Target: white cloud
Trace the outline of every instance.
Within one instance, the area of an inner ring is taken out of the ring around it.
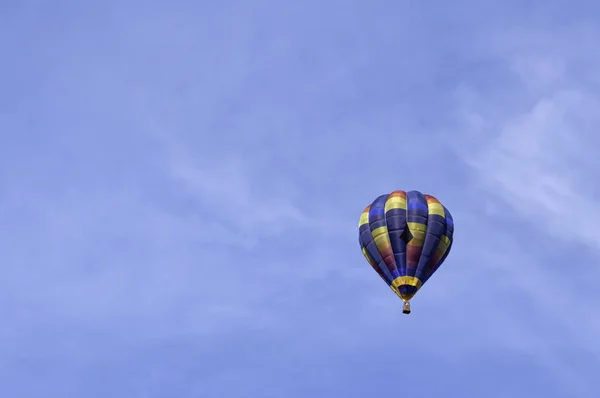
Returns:
[[[515,89],[510,98],[500,98],[494,93],[479,93],[475,86],[462,91],[461,98],[464,106],[461,112],[468,132],[464,139],[473,138],[479,147],[469,147],[472,152],[462,154],[476,171],[478,180],[491,194],[500,196],[513,209],[528,217],[535,217],[536,224],[555,234],[557,238],[588,244],[600,250],[600,210],[596,203],[600,189],[594,182],[600,165],[597,155],[600,139],[597,133],[600,123],[598,90],[585,84],[585,77],[573,75],[575,56],[572,48],[562,54],[533,45],[516,53],[509,51],[505,54],[506,66],[515,72]],[[573,41],[586,41],[574,32]]]
[[[463,87],[459,93],[460,115],[466,132],[460,136],[460,142],[470,143],[459,153],[472,168],[475,186],[482,201],[501,199],[504,212],[495,216],[513,226],[515,234],[506,236],[500,250],[497,240],[485,246],[490,252],[485,263],[496,262],[501,272],[498,277],[508,281],[513,295],[525,292],[526,304],[536,310],[532,317],[543,315],[544,324],[531,335],[527,330],[534,318],[513,325],[528,335],[521,350],[531,350],[568,383],[581,388],[580,394],[593,391],[593,385],[561,362],[561,352],[577,347],[600,357],[598,305],[600,301],[589,281],[600,277],[598,262],[600,249],[600,209],[598,205],[599,186],[596,181],[600,164],[597,152],[600,147],[600,137],[597,132],[600,127],[600,98],[595,86],[583,83],[594,78],[576,74],[578,63],[583,55],[577,52],[577,43],[587,41],[580,31],[572,31],[568,46],[548,48],[536,40],[523,39],[515,47],[505,43],[499,52],[506,68],[513,72],[510,96],[501,95],[498,91],[482,92],[475,86]],[[535,236],[525,236],[516,230],[523,224],[529,233],[547,234],[555,243],[554,250],[570,250],[568,260],[546,258],[527,242]],[[595,251],[595,256],[589,257],[586,246]],[[594,65],[600,66],[600,60],[594,60]],[[565,45],[564,38],[556,43]],[[501,340],[511,340],[507,335]]]

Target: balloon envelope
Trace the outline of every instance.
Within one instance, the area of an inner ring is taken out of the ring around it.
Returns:
[[[359,240],[363,255],[378,274],[406,304],[438,269],[449,254],[453,241],[454,223],[450,212],[435,197],[415,191],[406,192],[398,190],[378,197],[363,211],[359,223]]]

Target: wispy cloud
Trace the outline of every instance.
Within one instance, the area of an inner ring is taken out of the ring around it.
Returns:
[[[595,152],[599,142],[594,132],[599,124],[595,109],[599,108],[594,73],[582,73],[582,59],[597,66],[598,62],[589,52],[589,44],[593,31],[579,27],[556,33],[519,31],[519,40],[514,40],[516,35],[508,35],[496,53],[512,75],[510,93],[502,89],[482,92],[475,86],[460,90],[461,106],[460,115],[466,128],[463,138],[470,140],[469,151],[461,153],[474,172],[474,183],[483,189],[481,194],[485,201],[496,201],[497,217],[502,226],[512,224],[511,246],[500,267],[504,278],[511,281],[512,289],[525,293],[524,299],[542,313],[555,332],[531,335],[525,348],[537,347],[541,359],[579,389],[579,394],[593,393],[599,387],[564,362],[564,350],[576,349],[595,354],[594,363],[599,363],[597,337],[600,332],[595,309],[599,302],[593,283],[600,275],[597,261],[600,214],[596,206],[597,186],[593,183],[598,165]],[[540,238],[548,241],[540,245]]]

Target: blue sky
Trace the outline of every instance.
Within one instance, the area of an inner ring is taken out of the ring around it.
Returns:
[[[600,394],[600,295],[598,291],[600,246],[599,171],[600,81],[600,7],[589,1],[312,1],[63,1],[5,1],[0,1],[0,303],[0,396],[14,398],[193,398],[270,398],[411,396],[588,398]],[[456,224],[455,245],[445,264],[416,296],[411,317],[401,315],[401,303],[366,263],[358,247],[357,225],[360,212],[378,195],[397,189],[415,189],[435,195],[452,211]]]

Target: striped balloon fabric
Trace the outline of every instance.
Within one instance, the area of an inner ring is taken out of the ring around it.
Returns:
[[[390,194],[382,195],[375,199],[362,213],[359,223],[359,241],[363,254],[371,266],[390,287],[404,301],[404,313],[410,313],[410,301],[426,281],[434,274],[444,261],[449,253],[453,242],[454,223],[450,212],[435,197],[416,191],[395,191]]]

